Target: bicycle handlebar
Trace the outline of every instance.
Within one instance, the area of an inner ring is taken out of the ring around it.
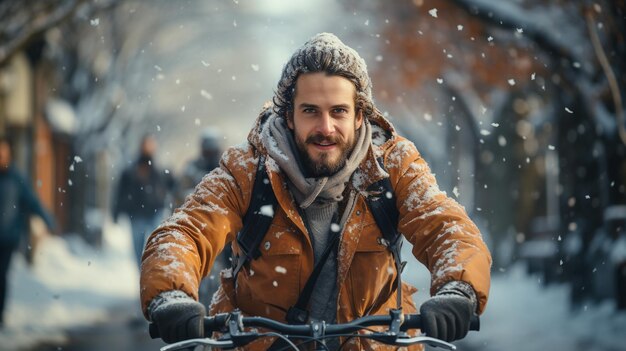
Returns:
[[[407,330],[421,328],[422,323],[420,314],[403,314],[398,310],[392,309],[388,315],[378,315],[361,317],[350,322],[335,324],[327,324],[323,322],[311,322],[301,325],[293,325],[287,324],[263,317],[244,317],[238,310],[228,313],[223,313],[210,316],[204,318],[204,326],[206,339],[192,339],[165,347],[161,350],[175,350],[192,345],[202,344],[215,347],[223,347],[242,346],[264,335],[254,332],[244,332],[245,327],[262,327],[293,338],[321,338],[336,336],[343,336],[371,326],[388,326],[389,330],[360,336],[395,345],[410,345],[416,343],[425,343],[454,350],[454,346],[440,340],[423,336],[411,338],[406,335]],[[215,340],[209,339],[211,332],[220,331],[230,333],[230,339],[224,340]],[[470,322],[470,330],[477,331],[481,328],[478,316],[473,316]],[[160,338],[159,332],[155,324],[151,323],[148,328],[151,338]]]

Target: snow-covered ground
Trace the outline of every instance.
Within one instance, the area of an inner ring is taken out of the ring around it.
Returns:
[[[67,339],[65,331],[73,328],[100,323],[111,318],[111,312],[115,307],[115,313],[120,314],[120,305],[130,306],[137,305],[136,310],[122,309],[130,318],[139,313],[138,300],[138,271],[131,252],[131,242],[127,227],[105,224],[102,250],[95,250],[76,237],[65,239],[55,236],[45,237],[35,253],[34,265],[30,268],[21,254],[14,254],[11,269],[9,273],[9,292],[5,314],[6,326],[0,333],[0,350],[31,350],[40,343],[61,344]],[[124,317],[116,315],[117,320]]]
[[[510,270],[493,278],[489,304],[481,320],[481,332],[471,334],[464,342],[475,350],[490,351],[566,350],[573,351],[611,351],[626,350],[626,311],[617,312],[613,303],[607,301],[600,304],[587,303],[573,312],[569,307],[569,286],[565,284],[545,287],[538,279],[526,275],[524,267],[518,264]]]
[[[136,306],[138,286],[138,274],[131,254],[128,230],[125,225],[117,226],[106,224],[103,249],[93,250],[76,238],[64,239],[55,236],[46,239],[36,253],[35,265],[29,269],[21,255],[15,255],[10,276],[10,292],[7,309],[7,328],[0,332],[0,350],[37,350],[36,345],[46,342],[59,345],[67,338],[66,331],[79,326],[94,325],[111,319],[111,311],[120,314],[120,306],[125,306],[128,320],[139,311],[127,306]],[[472,332],[464,341],[457,343],[460,350],[521,350],[566,350],[611,351],[626,350],[626,312],[617,313],[610,303],[582,306],[578,312],[570,312],[568,305],[568,285],[543,287],[537,279],[526,275],[522,266],[515,266],[508,271],[494,276],[489,304],[481,320],[481,333]],[[422,301],[428,297],[428,273],[415,262],[410,262],[405,272],[405,279],[420,288],[415,300]],[[121,320],[117,314],[114,320]]]
[[[613,303],[607,301],[599,304],[589,303],[574,311],[569,307],[569,285],[565,284],[545,286],[537,277],[527,275],[525,267],[521,262],[508,269],[493,275],[489,301],[485,312],[481,317],[481,332],[470,332],[463,341],[455,342],[459,350],[502,351],[537,351],[542,350],[595,351],[626,351],[626,311],[617,312]],[[405,244],[402,257],[409,262],[404,273],[405,279],[418,287],[419,291],[413,298],[419,303],[428,298],[429,272],[410,256],[409,246]]]

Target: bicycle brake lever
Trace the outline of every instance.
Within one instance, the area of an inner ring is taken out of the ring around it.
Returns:
[[[439,339],[434,338],[425,336],[418,336],[416,337],[409,337],[411,338],[400,337],[395,340],[395,344],[398,346],[408,346],[419,343],[426,344],[430,346],[442,348],[448,350],[456,350],[456,346],[452,344]]]
[[[188,350],[193,346],[203,345],[212,347],[216,347],[220,349],[227,348],[233,348],[234,346],[231,340],[215,340],[207,338],[196,338],[182,341],[170,344],[160,348],[160,351],[165,351]]]

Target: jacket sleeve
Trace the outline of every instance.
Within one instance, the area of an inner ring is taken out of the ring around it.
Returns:
[[[180,290],[197,300],[199,281],[208,274],[216,257],[228,242],[232,241],[242,226],[242,216],[247,208],[250,197],[251,186],[257,161],[248,147],[231,148],[224,156],[219,167],[209,173],[180,207],[153,232],[148,239],[142,260],[140,283],[142,307],[145,314],[148,305],[156,296],[165,291]]]
[[[22,200],[28,210],[29,213],[37,215],[43,219],[48,229],[53,232],[55,228],[55,222],[53,218],[50,214],[42,205],[30,186],[28,186],[25,179],[21,180],[22,191],[21,192]]]
[[[431,295],[435,294],[447,283],[455,281],[467,282],[474,290],[478,301],[478,312],[482,313],[487,301],[490,283],[491,256],[476,225],[471,221],[463,207],[440,190],[428,165],[411,142],[402,139],[386,154],[388,168],[397,197],[397,204],[400,214],[399,229],[412,244],[414,256],[429,269],[431,276]]]

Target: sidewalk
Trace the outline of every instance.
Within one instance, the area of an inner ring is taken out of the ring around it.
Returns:
[[[493,276],[490,299],[485,312],[481,319],[481,332],[471,332],[466,339],[456,344],[460,350],[502,351],[557,350],[580,351],[626,351],[626,311],[617,312],[613,302],[607,301],[597,304],[588,302],[579,307],[577,311],[572,311],[569,306],[569,285],[565,284],[545,286],[535,277],[526,275],[524,266],[518,264],[509,271]]]
[[[129,319],[139,312],[138,301],[138,271],[131,254],[129,234],[125,226],[118,226],[107,223],[105,226],[102,249],[96,250],[86,244],[78,237],[62,238],[54,236],[45,238],[35,255],[33,267],[28,267],[23,257],[18,254],[14,255],[9,278],[9,288],[5,318],[6,326],[0,333],[0,350],[32,350],[42,344],[61,344],[67,340],[67,330],[103,322],[110,318],[110,310],[121,305],[137,305],[137,311],[125,310],[126,316],[116,316]]]
[[[470,332],[465,339],[454,343],[460,351],[532,351],[555,350],[582,351],[626,351],[626,311],[617,312],[613,303],[608,301],[597,304],[588,302],[576,311],[569,310],[569,285],[565,284],[545,286],[537,277],[527,275],[524,264],[518,263],[508,270],[492,273],[492,282],[489,301],[485,312],[481,317],[481,332]],[[419,291],[412,297],[419,304],[428,298],[430,281],[428,271],[411,256],[410,245],[404,244],[402,258],[408,262],[403,275],[404,280],[418,287]]]

